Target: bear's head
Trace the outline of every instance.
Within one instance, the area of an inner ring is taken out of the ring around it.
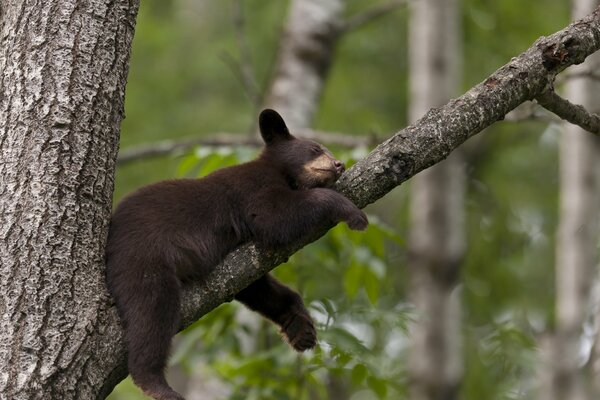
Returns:
[[[283,173],[291,186],[298,189],[306,189],[318,187],[331,187],[345,170],[343,163],[335,158],[329,150],[315,141],[297,138],[291,135],[283,119],[276,111],[269,109],[264,109],[259,116],[259,124],[261,135],[265,143],[265,148],[260,158],[266,160],[272,165]]]

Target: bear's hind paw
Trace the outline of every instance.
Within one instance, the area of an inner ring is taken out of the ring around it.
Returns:
[[[288,342],[296,351],[301,352],[314,348],[317,342],[317,334],[313,323],[310,317],[302,314],[295,314],[286,325],[282,328],[282,332],[285,336]]]

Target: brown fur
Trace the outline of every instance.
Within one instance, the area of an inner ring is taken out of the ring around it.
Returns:
[[[171,340],[179,326],[180,292],[181,281],[202,280],[231,251],[242,243],[252,240],[261,246],[274,248],[290,245],[319,227],[344,221],[353,229],[364,230],[368,223],[365,214],[344,196],[329,188],[344,170],[343,165],[318,143],[297,139],[290,135],[282,118],[274,110],[264,110],[258,118],[265,148],[257,159],[248,163],[219,170],[201,179],[186,179],[166,181],[141,188],[124,199],[115,210],[111,223],[107,247],[107,283],[124,325],[128,350],[128,366],[135,383],[156,400],[179,400],[184,398],[169,387],[163,375]],[[316,345],[315,328],[299,294],[276,280],[270,275],[266,275],[236,295],[236,299],[279,325],[291,346],[300,352]]]

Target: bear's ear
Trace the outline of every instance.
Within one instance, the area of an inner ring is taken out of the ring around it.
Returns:
[[[262,138],[267,145],[274,143],[281,140],[288,140],[292,138],[286,125],[282,117],[275,111],[271,109],[265,109],[260,113],[259,120],[259,125]]]

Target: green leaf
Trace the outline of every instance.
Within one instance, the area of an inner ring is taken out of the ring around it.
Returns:
[[[376,305],[379,297],[380,290],[380,286],[378,278],[370,270],[366,270],[363,276],[364,287],[368,298],[371,304]]]
[[[353,263],[346,271],[344,275],[344,288],[347,295],[350,299],[354,299],[361,285],[363,274],[363,268],[359,265]]]
[[[382,399],[386,397],[387,393],[387,383],[382,379],[372,376],[370,376],[367,380],[367,384],[370,389],[376,394],[378,398]]]
[[[207,157],[203,163],[198,174],[200,176],[205,176],[218,169],[231,165],[233,158],[228,155],[217,153],[211,155]]]
[[[357,364],[352,368],[351,375],[351,380],[354,385],[359,385],[366,379],[368,372],[368,371],[367,367],[363,364]]]
[[[353,355],[366,353],[369,351],[362,341],[350,332],[342,327],[332,327],[322,332],[320,336],[323,341],[329,343],[333,346],[331,353],[332,357],[341,356],[345,361],[345,354],[352,353]]]
[[[198,158],[194,155],[190,155],[188,156],[187,156],[178,164],[177,173],[178,176],[184,176],[189,173],[192,169],[198,165]]]

